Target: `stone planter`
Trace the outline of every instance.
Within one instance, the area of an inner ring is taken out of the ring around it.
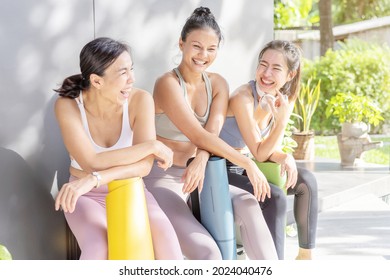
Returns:
[[[344,123],[342,123],[341,133],[343,138],[347,138],[352,137],[359,138],[366,135],[370,130],[370,125],[363,122],[350,123],[346,122]]]
[[[342,123],[342,132],[337,135],[337,138],[342,167],[343,166],[353,166],[356,164],[355,159],[361,159],[363,152],[373,149],[383,147],[383,141],[372,142],[368,133],[370,130],[370,125],[362,122],[357,123]]]

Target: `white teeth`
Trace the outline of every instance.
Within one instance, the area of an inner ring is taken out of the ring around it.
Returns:
[[[273,81],[269,81],[267,80],[261,79],[263,83],[263,84],[268,85],[269,85],[273,84]]]
[[[192,60],[196,63],[194,64],[200,65],[204,65],[206,62],[199,60],[194,60],[196,59]]]

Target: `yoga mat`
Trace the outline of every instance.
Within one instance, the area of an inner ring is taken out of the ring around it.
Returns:
[[[284,176],[280,176],[281,166],[280,164],[273,162],[260,162],[256,160],[254,160],[259,169],[260,169],[266,178],[268,182],[273,184],[283,189],[283,190],[286,194],[287,191],[285,187],[287,176],[285,172]]]
[[[226,166],[226,160],[220,157],[212,156],[207,163],[204,182],[202,191],[199,196],[199,211],[197,210],[197,192],[193,192],[191,196],[191,202],[195,216],[199,212],[200,216],[200,221],[213,237],[217,244],[224,260],[233,260],[237,259],[236,247],[235,230],[233,211],[229,189]]]
[[[139,177],[127,179],[111,181],[108,185],[109,192],[106,198],[107,226],[108,242],[108,259],[113,260],[150,260],[154,259],[154,255],[152,239],[145,197],[143,180]]]

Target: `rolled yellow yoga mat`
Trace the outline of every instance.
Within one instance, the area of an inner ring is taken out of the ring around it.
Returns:
[[[108,242],[108,259],[113,260],[154,260],[154,255],[153,246],[145,195],[143,180],[139,177],[127,179],[111,181],[108,185],[109,192],[106,197],[107,226]]]

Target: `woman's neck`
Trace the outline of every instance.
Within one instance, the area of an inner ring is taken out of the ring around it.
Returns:
[[[118,103],[114,103],[107,99],[103,97],[102,93],[96,91],[90,90],[88,91],[84,91],[83,94],[83,101],[85,110],[94,117],[104,119],[110,118],[111,115],[118,112],[122,108]]]
[[[202,73],[198,72],[191,71],[188,67],[186,67],[181,64],[177,67],[184,80],[187,84],[193,84],[195,85],[203,81]]]

